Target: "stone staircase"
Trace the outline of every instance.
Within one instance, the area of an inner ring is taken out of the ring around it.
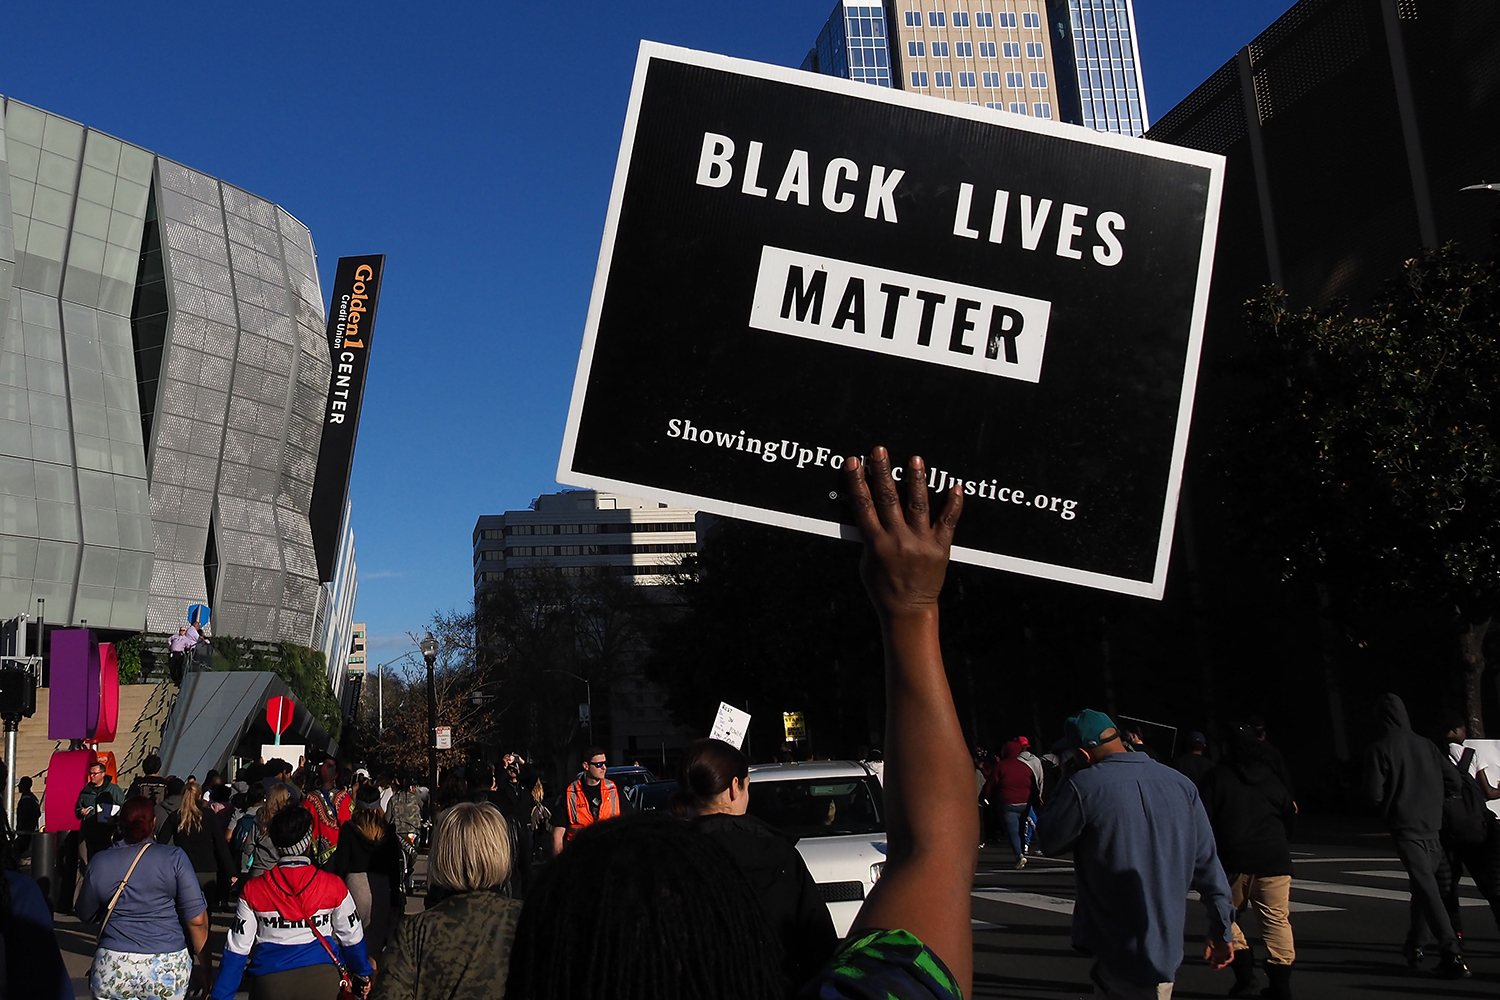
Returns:
[[[116,740],[100,748],[115,752],[121,785],[127,788],[132,778],[139,773],[141,762],[148,754],[159,750],[162,731],[179,689],[167,679],[153,684],[121,685],[120,690],[120,709]],[[45,790],[46,770],[53,752],[67,749],[69,742],[46,739],[50,689],[37,689],[37,712],[32,718],[22,720],[17,737],[17,777],[31,776],[34,784],[33,791],[40,797]]]

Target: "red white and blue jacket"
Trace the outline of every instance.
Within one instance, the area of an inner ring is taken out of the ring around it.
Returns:
[[[337,875],[317,869],[306,858],[284,858],[278,865],[245,884],[230,930],[212,995],[215,1000],[233,1000],[245,970],[262,975],[333,962],[311,927],[315,926],[351,973],[367,978],[372,972],[358,911],[343,881]]]

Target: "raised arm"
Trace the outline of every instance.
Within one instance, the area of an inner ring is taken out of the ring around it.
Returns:
[[[954,529],[962,509],[962,492],[953,489],[935,523],[929,515],[925,462],[915,457],[908,462],[906,508],[897,494],[886,449],[875,448],[868,469],[852,457],[845,466],[854,519],[866,542],[861,573],[880,620],[885,651],[887,716],[884,784],[889,855],[881,877],[856,918],[853,929],[905,929],[922,941],[949,967],[966,997],[971,991],[973,962],[970,894],[977,860],[978,835],[972,765],[947,682],[939,644],[937,598],[944,583]]]

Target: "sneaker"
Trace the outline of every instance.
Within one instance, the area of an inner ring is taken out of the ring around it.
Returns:
[[[1027,864],[1027,858],[1024,856],[1018,858],[1014,866],[1016,870],[1019,870],[1025,868]]]
[[[1420,967],[1426,956],[1425,951],[1422,947],[1408,944],[1403,947],[1403,955],[1409,968],[1415,969]]]
[[[1440,978],[1447,979],[1464,979],[1471,978],[1472,974],[1466,965],[1461,955],[1445,955],[1433,970],[1434,974]]]

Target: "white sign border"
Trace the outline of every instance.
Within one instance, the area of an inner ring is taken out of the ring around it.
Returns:
[[[1220,155],[932,97],[801,70],[643,40],[640,44],[573,389],[556,476],[558,483],[639,496],[643,486],[579,472],[573,468],[578,430],[596,342],[647,73],[652,61],[657,59],[897,105],[992,124],[1000,114],[1006,126],[1205,168],[1210,172],[1205,216],[1216,225],[1205,226],[1190,324],[1183,381],[1155,567],[1150,582],[1115,576],[958,546],[951,548],[954,560],[1097,589],[1160,600],[1164,595],[1202,344],[1222,194],[1225,158]],[[831,537],[859,540],[858,530],[850,525],[650,487],[651,498],[728,517],[743,518]]]

